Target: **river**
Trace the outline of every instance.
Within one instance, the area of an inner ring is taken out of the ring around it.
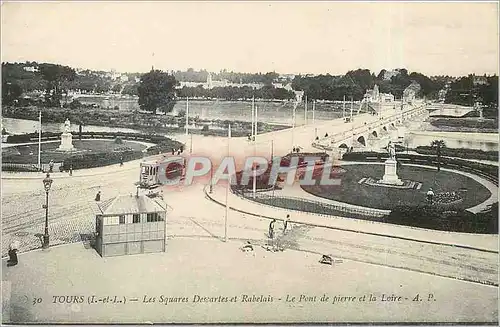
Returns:
[[[39,130],[39,126],[38,121],[27,120],[23,119],[9,118],[2,118],[2,126],[8,133],[15,134],[20,134],[31,133]],[[140,133],[140,131],[132,129],[126,128],[118,128],[102,126],[84,125],[82,128],[83,131],[101,132],[117,132]],[[42,123],[42,132],[62,132],[65,123]],[[79,126],[75,124],[71,124],[71,130],[77,132],[79,131]]]
[[[189,100],[189,116],[204,119],[251,121],[251,102],[237,101],[201,100]],[[292,125],[293,105],[291,102],[285,103],[256,101],[255,105],[258,109],[258,118],[260,121],[272,124],[279,124]],[[96,104],[104,108],[112,108],[117,107],[121,111],[139,110],[137,99],[131,98],[103,97],[94,97],[77,98],[79,102],[86,104]],[[317,103],[315,113],[315,120],[329,120],[343,116],[340,104],[333,104]],[[296,124],[301,125],[305,120],[305,107],[302,103],[296,110]],[[186,101],[177,101],[171,114],[176,115],[178,112],[186,110]],[[312,108],[312,103],[308,103],[308,121],[311,121],[313,117]],[[359,104],[354,104],[354,110],[357,110]],[[346,110],[349,111],[349,103]]]

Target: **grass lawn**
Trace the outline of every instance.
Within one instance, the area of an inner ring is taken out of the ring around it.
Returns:
[[[301,186],[306,191],[317,196],[351,204],[380,209],[392,209],[397,206],[404,205],[412,206],[425,203],[425,194],[431,188],[437,193],[463,190],[463,201],[452,205],[455,209],[464,209],[472,207],[488,199],[491,195],[487,188],[470,178],[459,174],[432,169],[402,165],[398,170],[399,179],[419,181],[423,184],[421,190],[404,190],[385,187],[372,186],[358,183],[362,177],[371,177],[379,179],[384,175],[384,164],[374,164],[372,165],[347,165],[342,167],[348,171],[341,176],[341,185],[333,186]]]
[[[374,221],[384,221],[384,217],[376,217],[366,216],[354,213],[346,212],[338,210],[327,204],[319,202],[314,202],[306,200],[300,200],[289,198],[276,196],[271,198],[260,198],[258,197],[254,199],[251,196],[246,199],[264,204],[281,208],[321,214],[345,217],[367,220]]]
[[[125,141],[121,144],[117,144],[112,140],[83,140],[81,141],[73,139],[73,146],[78,150],[86,150],[85,153],[112,152],[112,151],[127,148],[136,151],[141,151],[147,148],[145,145],[135,142]],[[7,163],[36,164],[38,159],[38,144],[33,144],[29,145],[17,146],[2,149],[2,162]],[[70,157],[71,153],[52,152],[59,147],[60,143],[61,142],[57,141],[52,143],[42,143],[41,163],[49,163],[51,159],[55,162],[61,162],[66,158]]]

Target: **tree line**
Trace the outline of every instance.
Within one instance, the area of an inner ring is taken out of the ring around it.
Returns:
[[[59,107],[64,97],[71,90],[93,93],[113,92],[139,96],[139,105],[146,110],[153,111],[153,107],[168,111],[172,109],[176,97],[211,98],[230,100],[248,99],[253,98],[287,100],[294,98],[294,92],[281,88],[275,88],[272,83],[280,79],[280,75],[274,72],[252,74],[223,71],[212,75],[213,80],[225,79],[234,83],[261,83],[263,87],[256,89],[248,86],[238,87],[231,86],[206,89],[200,86],[178,88],[180,81],[206,82],[208,71],[196,71],[190,68],[185,72],[178,71],[169,73],[158,70],[153,70],[145,74],[127,74],[128,80],[113,80],[107,72],[86,70],[77,72],[71,67],[53,64],[32,62],[30,63],[2,63],[2,100],[5,105],[18,103],[24,93],[42,90],[44,105]],[[406,69],[397,69],[393,71],[381,70],[377,76],[368,69],[349,70],[345,75],[335,76],[329,74],[312,76],[296,75],[291,82],[293,89],[304,91],[309,99],[326,100],[342,100],[344,96],[348,99],[361,100],[367,90],[378,84],[380,92],[393,94],[397,98],[401,98],[405,89],[412,84],[419,85],[417,96],[425,97],[429,99],[438,99],[441,90],[447,90],[445,102],[466,105],[471,105],[476,101],[480,101],[492,108],[498,108],[498,76],[483,76],[478,83],[474,75],[465,76],[457,79],[447,76],[428,77],[418,72],[409,73]],[[25,70],[27,66],[35,69]]]
[[[341,76],[323,75],[311,76],[296,76],[292,83],[293,89],[300,90],[304,90],[310,99],[335,100],[342,100],[344,96],[358,100],[362,100],[367,89],[373,89],[375,85],[378,85],[379,91],[383,93],[389,93],[393,95],[397,98],[401,98],[405,89],[413,83],[420,85],[420,90],[418,96],[430,98],[437,98],[438,93],[445,85],[445,79],[432,79],[420,73],[414,72],[410,73],[405,69],[397,69],[388,76],[385,69],[381,70],[377,76],[368,69],[352,70]]]

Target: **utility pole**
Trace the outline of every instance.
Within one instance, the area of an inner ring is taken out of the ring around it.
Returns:
[[[345,108],[346,110],[345,105],[346,103],[344,102],[346,102],[345,95],[343,97],[343,116],[342,116],[345,121]]]
[[[185,136],[186,144],[187,146],[189,130],[188,126],[189,114],[189,106],[188,97],[186,97],[186,111],[185,116],[186,114],[185,123]],[[192,146],[192,138],[191,140],[191,148]]]
[[[225,206],[225,230],[224,241],[227,242],[228,240],[228,234],[227,236],[228,228],[228,219],[229,207],[228,202],[229,188],[231,184],[231,173],[228,168],[229,177],[228,180],[227,188],[226,186]],[[227,151],[227,157],[231,156],[230,155],[230,150],[231,130],[231,125],[229,124],[228,130]]]
[[[256,165],[257,164],[253,163],[253,185],[252,189],[253,193],[253,197],[255,200],[256,194]],[[256,155],[256,145],[254,141],[254,158]]]
[[[313,125],[315,124],[315,108],[316,100],[314,100],[313,103],[312,113],[312,117]]]
[[[254,132],[255,130],[254,126],[255,122],[255,106],[254,102],[255,100],[253,95],[252,100],[252,117],[251,119],[252,123],[251,128],[251,141],[253,141],[255,140],[255,136]]]
[[[254,139],[255,137],[254,141],[256,141],[258,132],[258,106],[255,106],[255,118],[254,127],[255,129],[254,134]]]
[[[307,125],[307,94],[305,97],[305,116],[304,125]]]
[[[39,111],[39,130],[38,147],[38,168],[40,172],[42,170],[41,163],[41,142],[42,126],[41,111]]]
[[[298,104],[298,100],[295,105],[294,103],[293,109],[292,120],[292,138],[291,136],[292,143],[292,149],[295,148],[294,141],[294,131],[295,127],[296,113],[296,107]]]

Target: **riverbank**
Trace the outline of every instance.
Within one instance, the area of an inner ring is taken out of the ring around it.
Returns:
[[[122,111],[103,109],[90,108],[86,107],[78,110],[65,108],[40,108],[35,106],[25,107],[8,107],[2,108],[2,115],[6,118],[10,118],[37,121],[40,109],[42,112],[42,118],[44,123],[62,123],[68,118],[73,124],[86,126],[90,125],[117,128],[133,129],[145,133],[151,133],[176,134],[185,132],[185,116],[181,115],[157,115],[128,111]],[[189,121],[188,128],[190,133],[211,136],[227,136],[227,126],[231,123],[233,136],[246,136],[251,133],[251,122],[238,120],[223,119],[202,119],[198,117],[189,117]],[[258,122],[258,133],[270,132],[284,129],[290,127],[283,124],[270,124],[262,122]],[[17,131],[6,130],[10,133],[17,133]]]

